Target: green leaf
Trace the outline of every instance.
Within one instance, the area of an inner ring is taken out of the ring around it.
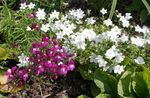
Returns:
[[[81,95],[76,98],[90,98],[85,95]]]
[[[112,98],[110,94],[98,94],[100,95],[96,96],[96,98]]]
[[[114,13],[117,5],[117,0],[113,0],[112,3],[111,10],[109,16],[110,19],[112,19]]]
[[[80,72],[80,73],[84,79],[89,80],[93,80],[94,76],[94,73],[97,68],[96,69],[97,65],[91,64],[87,64],[85,65],[80,65],[80,67],[78,67],[78,69]]]
[[[140,13],[140,19],[143,24],[147,19],[148,17],[148,14],[146,10],[144,8]]]
[[[0,60],[4,60],[7,59],[7,52],[4,48],[0,47]]]
[[[142,1],[146,8],[149,14],[150,14],[150,6],[146,0],[142,0]]]
[[[110,75],[107,73],[103,72],[98,69],[98,71],[97,69],[95,73],[94,74],[94,81],[97,86],[101,89],[101,93],[104,93],[111,94],[112,98],[116,98],[117,96],[117,82],[116,78],[111,75]]]
[[[127,6],[126,5],[126,10],[129,11],[136,11],[140,12],[142,8],[143,10],[144,7],[141,1],[142,0],[133,0],[131,4]]]
[[[131,68],[129,69],[123,74],[119,80],[118,85],[118,93],[121,97],[125,98],[123,97],[130,97],[131,95],[131,93],[129,89],[130,87],[131,77],[134,71],[134,68]]]
[[[141,98],[141,97],[144,98],[150,98],[150,75],[149,77],[150,73],[145,67],[143,71],[144,72],[136,72],[133,77],[132,86],[135,93]]]
[[[149,91],[149,95],[150,93],[150,69],[144,67],[143,77],[144,75],[143,79],[144,79],[146,84]]]
[[[99,89],[94,82],[93,84],[92,82],[91,87],[91,92],[94,98],[101,93],[100,87]]]
[[[0,93],[0,98],[7,98],[1,94]]]

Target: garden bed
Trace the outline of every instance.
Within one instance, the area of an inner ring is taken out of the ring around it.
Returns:
[[[143,1],[135,0],[123,1],[112,0],[111,4],[109,0],[85,0],[81,1],[67,0],[50,1],[44,0],[45,1],[36,0],[33,4],[32,0],[13,1],[7,0],[5,1],[1,1],[0,14],[0,93],[0,98],[75,98],[143,98],[150,98],[150,30],[149,23],[150,7],[149,5],[150,1],[142,0]]]

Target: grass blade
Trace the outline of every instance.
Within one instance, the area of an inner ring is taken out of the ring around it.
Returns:
[[[111,10],[109,16],[110,19],[112,19],[114,13],[117,5],[117,0],[113,0],[112,3]]]
[[[150,6],[146,0],[142,0],[143,3],[147,9],[149,14],[150,14]]]

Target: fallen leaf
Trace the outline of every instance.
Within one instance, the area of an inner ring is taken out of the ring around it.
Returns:
[[[8,76],[4,75],[0,75],[0,85],[6,84],[8,81]]]
[[[23,89],[24,86],[17,86],[13,85],[10,81],[9,83],[1,85],[0,86],[0,92],[6,93],[10,93],[17,92]]]

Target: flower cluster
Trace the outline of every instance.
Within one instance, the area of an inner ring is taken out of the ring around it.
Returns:
[[[73,59],[74,55],[72,54],[68,54],[64,48],[61,48],[61,46],[59,46],[58,42],[57,42],[55,37],[54,37],[51,42],[49,38],[50,37],[44,36],[41,42],[42,43],[34,42],[31,49],[31,51],[30,62],[35,69],[35,73],[37,76],[45,73],[49,73],[57,77],[59,75],[65,75],[70,71],[74,70],[75,66]]]
[[[27,83],[27,81],[29,78],[29,73],[27,68],[19,68],[16,66],[12,67],[12,68],[7,70],[6,73],[6,75],[10,78],[8,79],[12,81],[12,80],[16,81],[15,80],[17,81],[17,85],[23,85],[26,81]]]
[[[68,52],[76,54],[76,58],[74,59],[79,58],[78,62],[94,63],[104,70],[105,71],[113,72],[117,74],[121,74],[128,65],[141,64],[149,64],[148,59],[149,55],[145,53],[147,53],[147,47],[150,43],[150,28],[146,26],[132,25],[130,21],[132,17],[130,13],[125,13],[125,15],[122,14],[117,12],[114,14],[117,14],[113,22],[111,19],[105,17],[107,13],[107,10],[103,8],[100,12],[102,16],[103,17],[98,19],[95,17],[90,17],[90,10],[87,11],[87,16],[83,10],[81,9],[72,9],[65,13],[62,13],[55,10],[50,13],[47,15],[44,11],[44,9],[39,9],[34,12],[36,13],[31,15],[32,17],[33,15],[36,20],[36,21],[31,27],[38,30],[38,31],[47,33],[48,34],[49,32],[53,32],[62,43],[63,48]],[[44,51],[45,48],[49,42],[45,41],[40,44],[36,42],[33,46],[32,53],[37,55],[35,60],[36,64],[42,65],[36,68],[42,71],[37,72],[36,71],[37,75],[44,72],[46,70],[45,65],[47,59],[41,59],[42,57],[46,58],[50,58],[49,57],[46,52],[37,52],[40,51]],[[53,62],[57,65],[61,64],[60,59],[59,62],[55,62],[56,58],[51,61],[47,62],[51,64]],[[41,64],[40,64],[41,62],[45,62]],[[30,29],[27,26],[28,30]],[[42,47],[37,47],[40,46]],[[84,61],[79,61],[82,60]]]
[[[30,56],[29,58],[23,54],[20,54],[22,55],[18,57],[19,59],[19,64],[18,64],[10,69],[9,68],[6,72],[6,75],[8,75],[10,80],[16,80],[20,82],[18,84],[20,85],[26,82],[27,82],[28,79],[34,75],[35,76],[44,75],[47,77],[52,77],[56,78],[61,75],[66,75],[69,71],[73,71],[75,68],[75,64],[73,60],[74,56],[73,54],[68,54],[66,50],[60,46],[56,39],[56,37],[53,37],[51,41],[50,38],[46,36],[45,35],[42,39],[42,40],[40,43],[36,42],[33,43],[31,50]]]

